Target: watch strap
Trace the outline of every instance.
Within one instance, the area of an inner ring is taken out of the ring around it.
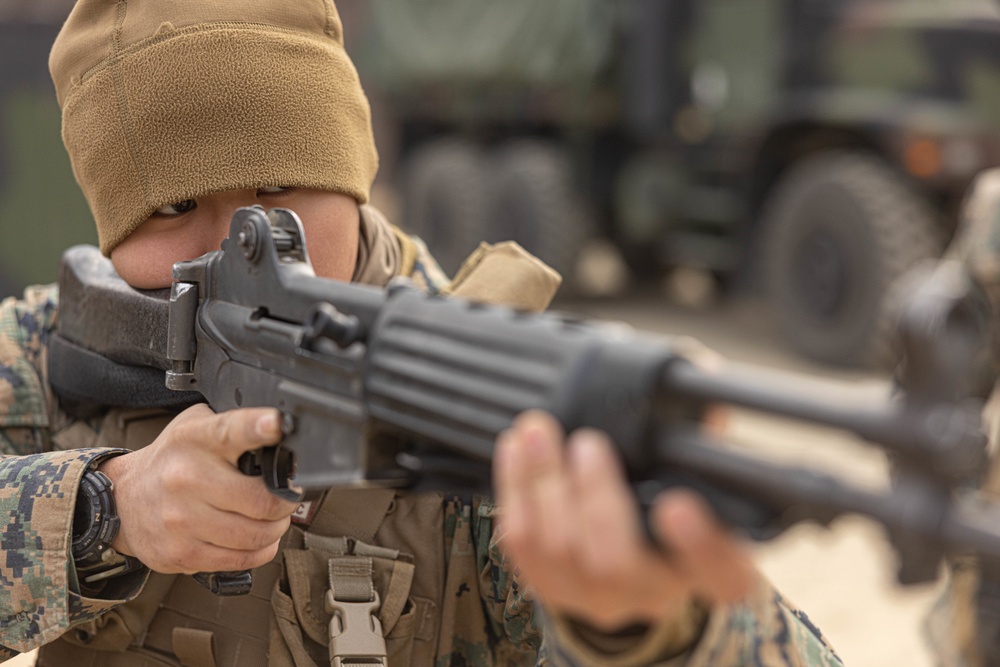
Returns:
[[[120,554],[111,546],[118,534],[121,522],[118,516],[113,493],[114,484],[104,473],[97,470],[89,469],[84,473],[79,486],[73,529],[72,552],[80,582],[92,585],[109,578],[119,576],[143,568],[142,563],[138,559]]]

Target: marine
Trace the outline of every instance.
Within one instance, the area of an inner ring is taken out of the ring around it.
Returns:
[[[52,286],[35,288],[0,305],[0,504],[9,519],[1,534],[0,640],[6,655],[40,646],[38,665],[305,665],[379,661],[393,665],[587,664],[840,665],[817,628],[757,574],[740,544],[714,521],[698,496],[680,491],[656,500],[653,525],[672,550],[669,558],[646,541],[610,442],[599,432],[562,433],[548,414],[526,413],[496,443],[494,500],[378,489],[329,490],[320,500],[299,504],[276,498],[234,466],[240,454],[280,439],[279,415],[272,408],[244,408],[219,414],[200,404],[178,414],[111,407],[94,412],[59,402],[47,384],[47,341],[58,319],[59,296]],[[291,207],[303,219],[311,264],[319,276],[379,285],[404,275],[426,289],[538,309],[546,306],[558,281],[551,270],[509,246],[483,247],[450,282],[421,242],[391,225],[367,200],[377,161],[366,100],[342,44],[342,25],[331,0],[236,2],[146,3],[135,0],[79,0],[53,47],[50,66],[63,114],[63,140],[97,226],[101,249],[125,281],[141,290],[168,287],[173,263],[217,249],[236,207],[251,205]],[[254,587],[246,597],[216,597],[187,574],[254,568]],[[504,268],[481,280],[488,257]],[[91,534],[86,519],[109,530]]]

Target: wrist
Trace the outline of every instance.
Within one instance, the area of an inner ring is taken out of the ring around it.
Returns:
[[[102,590],[107,580],[138,570],[143,566],[138,560],[123,552],[119,553],[114,546],[120,533],[121,519],[118,515],[114,495],[114,482],[99,469],[87,468],[80,481],[73,516],[71,552],[81,593],[91,596],[97,595]]]
[[[99,463],[97,470],[105,475],[110,481],[112,485],[111,493],[114,501],[117,514],[120,520],[122,516],[122,505],[121,500],[122,480],[126,477],[124,473],[127,461],[124,455],[117,455],[106,458]],[[130,548],[126,537],[127,531],[124,520],[120,522],[116,536],[111,542],[111,546],[116,552],[125,556],[136,556]]]

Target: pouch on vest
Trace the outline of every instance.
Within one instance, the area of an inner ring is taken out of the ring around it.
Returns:
[[[283,574],[274,589],[270,652],[270,667],[315,667],[328,664],[334,667],[353,664],[410,665],[417,620],[423,612],[409,596],[414,574],[413,557],[393,549],[374,546],[346,537],[326,537],[294,529],[300,543],[283,550]]]

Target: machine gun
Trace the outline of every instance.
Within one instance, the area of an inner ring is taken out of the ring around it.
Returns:
[[[972,480],[985,468],[986,440],[979,425],[982,404],[969,388],[988,329],[988,310],[957,265],[944,264],[910,293],[899,322],[905,360],[893,393],[880,404],[851,405],[830,396],[804,395],[794,377],[750,366],[701,367],[674,341],[553,314],[530,314],[426,293],[400,281],[382,289],[315,277],[309,262],[301,223],[291,210],[248,208],[237,210],[221,250],[175,265],[171,293],[143,293],[126,286],[95,248],[83,246],[67,250],[61,272],[61,308],[57,334],[50,342],[49,380],[66,405],[181,406],[205,400],[217,411],[253,406],[275,406],[283,413],[283,442],[243,456],[239,467],[248,474],[260,474],[273,494],[298,499],[290,484],[310,491],[344,485],[383,485],[462,492],[488,491],[494,438],[527,408],[547,409],[570,431],[584,426],[605,430],[616,444],[640,503],[647,503],[663,488],[681,483],[701,491],[726,523],[756,539],[771,538],[802,519],[828,523],[845,512],[865,515],[884,525],[900,559],[899,580],[907,584],[935,578],[943,554],[960,552],[1000,558],[1000,504],[977,496]],[[769,463],[714,441],[701,426],[709,406],[729,404],[848,431],[888,451],[900,472],[892,488],[868,491],[817,470]],[[240,585],[222,585],[223,592],[240,592]]]

